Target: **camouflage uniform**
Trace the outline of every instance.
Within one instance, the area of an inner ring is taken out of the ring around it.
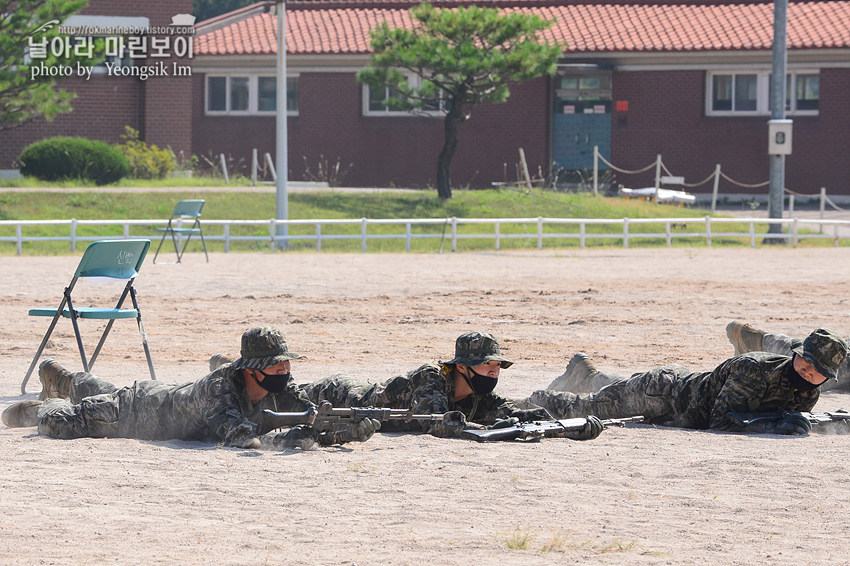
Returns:
[[[255,405],[249,401],[241,371],[227,365],[197,381],[180,384],[167,384],[157,381],[137,381],[133,385],[119,388],[105,380],[85,372],[76,373],[71,379],[70,399],[47,399],[39,410],[38,433],[57,438],[116,437],[155,440],[175,439],[220,442],[226,445],[243,446],[246,441],[268,433],[271,429],[263,423],[263,409],[285,412],[299,412],[313,406],[293,382],[284,392],[268,394]]]
[[[795,392],[786,374],[793,369],[790,357],[759,353],[751,353],[729,359],[711,372],[692,372],[679,365],[671,365],[632,375],[629,379],[612,383],[593,394],[576,394],[546,390],[534,392],[529,401],[545,408],[559,419],[593,414],[602,419],[643,415],[650,423],[687,428],[731,431],[742,430],[727,417],[728,412],[770,412],[782,409],[789,411],[809,411],[818,400],[819,391]]]
[[[481,332],[467,332],[456,338],[455,357],[451,360],[437,364],[426,364],[407,374],[394,377],[380,384],[360,382],[348,376],[336,375],[302,386],[313,403],[328,401],[335,407],[347,407],[412,408],[416,414],[445,414],[443,422],[410,421],[388,421],[381,428],[386,431],[423,431],[439,437],[459,437],[466,423],[478,423],[470,426],[493,425],[497,420],[516,417],[521,421],[551,419],[543,409],[522,410],[510,400],[491,393],[495,377],[486,392],[477,393],[474,384],[470,384],[473,393],[455,402],[455,366],[459,364],[470,367],[497,360],[502,368],[510,367],[513,362],[502,356],[498,341],[492,334]],[[455,420],[453,413],[463,414],[462,421]]]
[[[687,428],[743,432],[774,432],[764,425],[761,430],[738,424],[729,417],[730,412],[752,413],[807,412],[814,407],[819,397],[818,387],[811,384],[798,375],[793,364],[793,357],[757,352],[732,357],[709,372],[691,372],[680,365],[671,365],[632,375],[629,379],[612,383],[592,394],[577,394],[547,390],[534,392],[529,400],[561,418],[593,414],[603,419],[643,415],[650,423]],[[846,359],[847,346],[843,339],[829,330],[818,329],[791,351],[812,364],[815,370],[828,379],[836,377],[835,371]]]
[[[793,349],[800,346],[804,340],[797,338],[793,338],[783,334],[775,334],[765,332],[762,337],[762,350],[766,352],[790,356]],[[830,380],[821,387],[821,390],[840,389],[850,389],[850,358],[846,358],[836,372],[837,376],[837,380]]]
[[[438,364],[426,364],[404,375],[399,375],[379,384],[366,383],[345,375],[336,375],[302,386],[303,390],[315,405],[327,400],[335,407],[413,408],[416,414],[443,414],[452,411],[462,411],[468,422],[489,425],[500,419],[516,417],[522,421],[547,420],[552,418],[542,410],[522,410],[510,400],[492,393],[481,396],[472,394],[458,402],[454,401],[455,391],[454,380],[451,374],[454,365],[447,362]],[[453,427],[446,427],[443,422],[410,421],[387,421],[382,424],[381,431],[408,431],[427,432],[437,437],[458,436],[460,431]]]
[[[277,330],[267,327],[255,327],[242,335],[242,356],[230,364],[222,366],[198,381],[181,384],[166,384],[156,381],[137,381],[131,386],[119,388],[107,381],[86,372],[74,374],[70,382],[69,399],[56,398],[46,399],[38,410],[38,433],[57,438],[118,437],[157,440],[175,439],[220,442],[228,446],[244,447],[271,446],[306,446],[310,443],[331,444],[368,438],[378,425],[372,423],[364,429],[361,423],[354,423],[352,431],[320,433],[310,427],[297,426],[284,433],[270,436],[271,425],[264,419],[263,410],[268,409],[278,412],[301,412],[314,406],[288,376],[268,374],[260,384],[281,385],[254,404],[250,401],[242,369],[263,370],[286,360],[299,359],[299,355],[289,351],[284,336]]]

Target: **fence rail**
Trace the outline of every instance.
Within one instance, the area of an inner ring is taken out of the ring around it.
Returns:
[[[767,237],[794,246],[803,239],[827,239],[837,246],[842,239],[850,239],[850,220],[738,218],[718,218],[707,216],[701,218],[580,219],[552,218],[469,218],[385,219],[233,220],[204,220],[205,237],[208,242],[223,241],[225,253],[237,242],[267,242],[270,250],[287,248],[293,242],[314,241],[316,251],[322,251],[323,242],[335,240],[359,240],[361,252],[367,252],[369,241],[392,239],[405,241],[405,251],[410,251],[415,240],[440,240],[440,252],[447,243],[456,252],[459,240],[474,239],[493,239],[495,250],[499,250],[504,240],[527,239],[530,247],[542,249],[547,241],[562,240],[552,245],[563,245],[563,240],[576,241],[581,248],[607,240],[621,240],[624,248],[639,239],[663,239],[669,248],[677,238],[702,238],[709,247],[717,238],[735,238],[747,240],[753,248],[761,238]],[[153,228],[164,225],[163,220],[10,220],[0,221],[0,242],[14,242],[19,256],[24,242],[67,241],[74,252],[78,243],[104,239],[149,237],[153,240],[159,239]],[[40,226],[68,226],[68,235],[25,235],[25,228]],[[370,233],[370,227],[395,226],[399,229],[391,233]],[[233,227],[255,227],[254,234],[232,234]],[[461,231],[462,226],[491,226],[489,231]],[[80,227],[114,227],[111,231],[86,230],[87,234],[79,234]],[[289,228],[312,226],[312,230],[290,235]],[[768,225],[780,225],[781,233],[768,233]],[[602,232],[592,230],[600,226],[610,226],[616,231]],[[348,227],[349,233],[332,233],[342,227]],[[256,227],[264,227],[262,234],[257,234]],[[116,235],[116,226],[121,228],[121,235]],[[656,231],[644,231],[657,225]]]

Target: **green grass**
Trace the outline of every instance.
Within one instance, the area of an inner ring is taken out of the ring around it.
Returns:
[[[645,201],[598,197],[588,193],[525,192],[501,189],[470,191],[455,190],[450,200],[440,200],[435,191],[363,193],[338,192],[331,190],[315,192],[289,192],[288,201],[289,219],[329,219],[494,218],[631,218],[704,218],[708,213],[702,209],[653,204]],[[59,186],[55,191],[0,191],[0,220],[40,220],[53,219],[102,220],[147,219],[158,220],[156,224],[131,227],[131,237],[156,237],[154,227],[163,225],[179,199],[206,198],[203,220],[268,220],[275,216],[275,192],[205,192],[184,186],[173,191],[115,193],[77,187],[72,193]],[[441,224],[411,227],[414,234],[430,234],[433,238],[413,240],[410,250],[421,252],[448,251],[451,225]],[[502,223],[499,230],[503,236],[516,235],[520,237],[501,239],[500,249],[529,249],[537,246],[537,224]],[[322,235],[343,234],[353,238],[344,240],[322,240],[322,251],[360,251],[360,225],[340,226],[323,225]],[[622,247],[622,238],[602,239],[593,234],[622,234],[622,225],[614,224],[588,225],[586,245]],[[23,244],[23,253],[29,255],[62,254],[70,252],[68,242],[44,241]],[[291,242],[290,250],[315,251],[315,225],[289,227],[290,236],[308,236],[312,239]],[[42,226],[24,227],[24,237],[68,237],[69,226]],[[123,232],[121,225],[77,226],[77,236],[121,236]],[[405,250],[404,239],[370,239],[366,248],[371,252],[396,252]],[[495,238],[458,239],[458,251],[491,250],[495,248]],[[269,236],[268,223],[231,227],[230,236]],[[269,241],[249,242],[231,242],[230,251],[265,251],[269,249]],[[579,238],[554,237],[543,240],[546,248],[579,247]],[[458,225],[458,234],[494,233],[494,224]],[[630,225],[630,233],[664,233],[666,224],[660,222],[646,225]],[[579,225],[546,225],[543,230],[549,234],[579,234]],[[404,235],[405,226],[372,226],[368,234]],[[714,238],[713,245],[750,246],[748,237]],[[665,238],[636,238],[629,241],[630,246],[666,246]],[[674,238],[674,246],[706,246],[704,237]],[[207,224],[203,230],[207,236],[223,236],[224,227]],[[0,255],[16,254],[15,242],[0,242]],[[747,225],[737,224],[722,227],[724,232],[746,232]],[[14,237],[15,226],[0,226],[0,237]],[[208,241],[210,251],[224,251],[224,242]],[[674,227],[679,233],[701,230],[702,226]],[[756,227],[757,232],[766,233],[767,224]],[[820,245],[807,239],[804,245]],[[191,243],[189,251],[197,251]]]

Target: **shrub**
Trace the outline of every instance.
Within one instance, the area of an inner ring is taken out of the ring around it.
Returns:
[[[176,163],[175,157],[169,149],[161,149],[153,144],[149,146],[146,142],[139,140],[138,131],[129,126],[125,126],[125,132],[121,137],[126,142],[115,146],[127,159],[130,169],[130,177],[138,179],[157,179],[164,178],[175,169]]]
[[[90,180],[98,185],[116,182],[128,174],[129,170],[128,162],[121,152],[106,143],[83,138],[57,137],[33,143],[24,149],[19,158],[20,170],[23,175],[35,177],[42,180],[51,181],[70,179]]]

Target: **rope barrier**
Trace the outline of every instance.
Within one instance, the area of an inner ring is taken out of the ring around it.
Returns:
[[[615,166],[600,154],[598,157],[611,168],[618,172],[626,174],[635,174],[645,172],[650,170],[656,166],[655,162],[651,163],[650,165],[642,169],[632,171],[628,170],[621,169]]]

